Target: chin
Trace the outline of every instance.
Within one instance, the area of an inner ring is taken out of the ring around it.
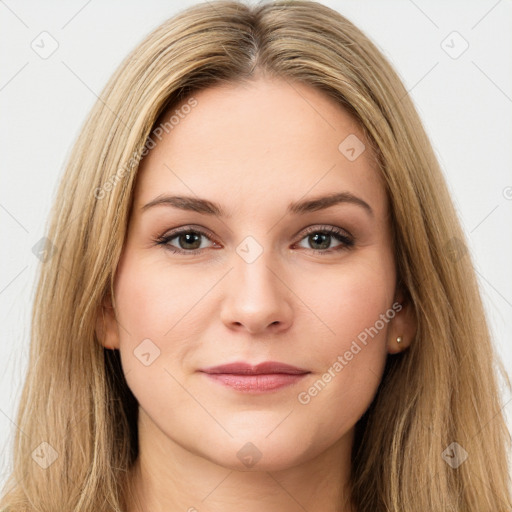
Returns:
[[[231,439],[226,443],[218,443],[217,446],[222,450],[215,453],[203,453],[204,457],[221,466],[231,470],[252,472],[277,471],[288,469],[302,462],[307,458],[306,454],[297,450],[298,446],[297,442],[290,443],[267,439],[261,433],[259,437],[253,436],[244,437],[243,442],[239,438]],[[288,439],[294,439],[293,435]]]

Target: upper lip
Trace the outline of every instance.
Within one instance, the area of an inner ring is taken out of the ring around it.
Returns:
[[[308,370],[300,368],[280,362],[268,361],[255,365],[243,362],[235,362],[227,364],[200,369],[200,371],[210,374],[231,374],[246,375],[269,374],[301,374],[310,373]]]

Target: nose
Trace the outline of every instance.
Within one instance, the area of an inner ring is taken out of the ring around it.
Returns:
[[[251,334],[275,334],[289,328],[292,322],[292,307],[291,302],[293,294],[286,282],[285,273],[279,269],[270,251],[264,251],[255,261],[249,262],[237,254],[233,255],[234,267],[227,277],[227,288],[221,308],[221,319],[226,326],[233,330],[245,331]]]

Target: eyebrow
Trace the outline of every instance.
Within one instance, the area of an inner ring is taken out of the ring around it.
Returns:
[[[287,213],[300,215],[329,208],[335,205],[343,203],[355,204],[363,208],[370,216],[375,215],[370,205],[362,199],[349,192],[340,192],[324,196],[290,203],[288,206]],[[162,205],[219,217],[230,217],[222,207],[222,206],[214,202],[200,198],[188,196],[174,196],[162,194],[145,205],[141,209],[143,212],[155,206]]]

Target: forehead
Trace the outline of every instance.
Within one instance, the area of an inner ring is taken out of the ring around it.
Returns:
[[[281,207],[301,198],[335,192],[346,191],[362,196],[376,210],[384,213],[386,205],[383,183],[366,139],[359,125],[340,105],[320,91],[309,86],[275,79],[261,78],[249,83],[222,85],[199,91],[193,95],[196,103],[192,108],[183,108],[187,99],[176,105],[162,118],[162,123],[169,121],[159,140],[151,136],[156,143],[140,164],[134,205],[138,209],[162,193],[195,195],[225,204],[229,213],[254,211],[254,207]]]

